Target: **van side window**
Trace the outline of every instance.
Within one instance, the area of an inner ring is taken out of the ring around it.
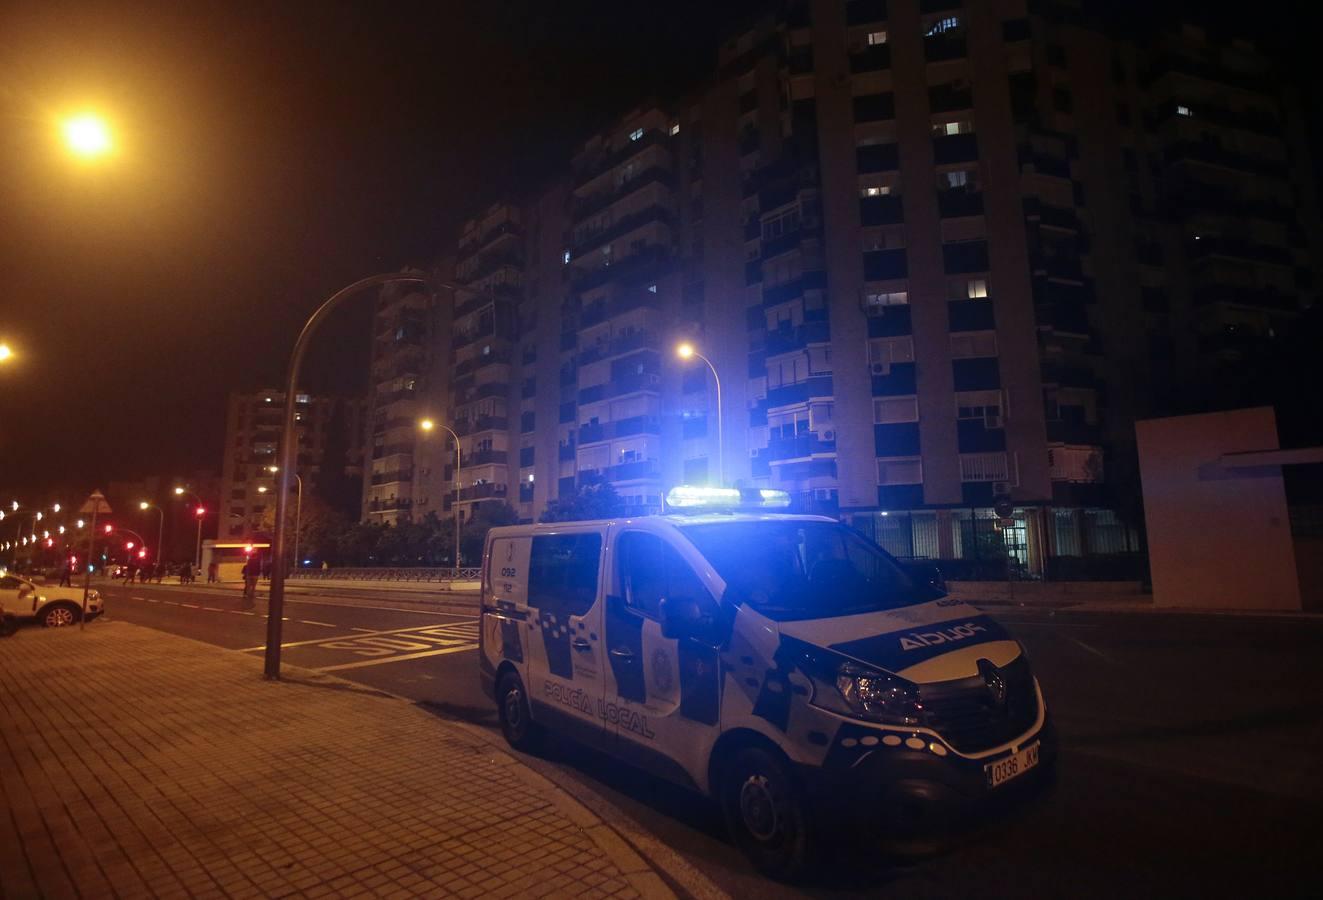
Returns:
[[[0,579],[0,588],[12,590],[18,589],[22,586],[22,582],[18,578],[11,576],[2,576]]]
[[[529,602],[540,610],[567,616],[582,616],[591,609],[596,599],[598,574],[601,551],[601,536],[595,533],[534,536],[532,541],[529,578]]]
[[[659,618],[659,602],[666,597],[685,597],[705,606],[711,603],[710,596],[694,571],[680,556],[673,547],[657,536],[641,532],[627,532],[621,536],[620,549],[623,594],[628,608],[654,619]]]

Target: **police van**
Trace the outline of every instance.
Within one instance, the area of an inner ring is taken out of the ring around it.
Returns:
[[[812,856],[816,821],[826,818],[870,828],[963,808],[1038,778],[1052,761],[1053,743],[1044,699],[1021,646],[990,618],[909,571],[875,544],[832,518],[779,513],[790,501],[782,491],[677,487],[667,497],[670,513],[658,516],[492,528],[484,548],[479,659],[484,689],[496,703],[504,736],[515,749],[532,750],[547,730],[567,736],[718,800],[736,844],[766,873],[787,878],[800,872]]]

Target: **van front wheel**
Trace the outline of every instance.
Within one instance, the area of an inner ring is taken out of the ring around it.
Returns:
[[[525,689],[519,676],[513,672],[507,672],[500,678],[497,688],[498,714],[502,732],[506,740],[513,748],[522,752],[535,752],[540,745],[542,736],[541,727],[532,721]]]
[[[792,880],[804,874],[809,867],[811,859],[808,818],[802,793],[783,758],[761,747],[746,747],[735,754],[726,767],[720,785],[722,809],[733,840],[761,872],[779,880]]]

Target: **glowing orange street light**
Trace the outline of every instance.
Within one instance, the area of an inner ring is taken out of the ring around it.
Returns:
[[[107,155],[114,148],[108,125],[103,118],[90,113],[83,113],[67,119],[62,123],[61,128],[66,145],[76,156],[89,160]]]

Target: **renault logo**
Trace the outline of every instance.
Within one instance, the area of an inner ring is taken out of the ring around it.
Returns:
[[[998,708],[1004,708],[1007,700],[1007,684],[999,668],[987,658],[979,658],[977,662],[977,668],[987,687],[994,706]]]

